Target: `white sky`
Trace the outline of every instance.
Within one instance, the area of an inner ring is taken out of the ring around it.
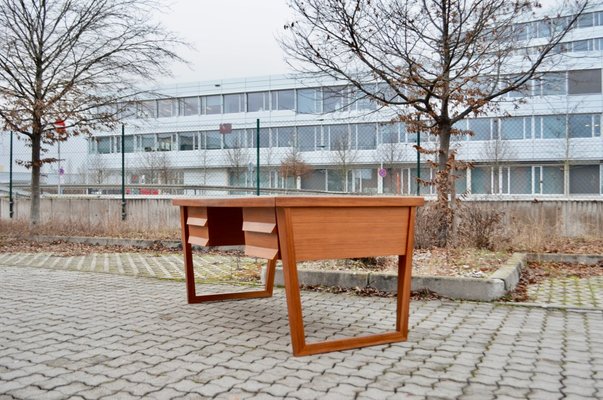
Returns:
[[[161,20],[166,27],[193,45],[196,50],[186,52],[183,56],[191,63],[189,67],[179,64],[172,68],[174,76],[159,79],[159,83],[177,83],[267,75],[282,74],[291,72],[284,60],[283,53],[276,40],[277,36],[282,34],[284,24],[288,21],[291,14],[285,0],[172,0],[166,14],[161,16]]]

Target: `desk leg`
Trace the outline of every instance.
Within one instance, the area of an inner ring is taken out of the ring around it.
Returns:
[[[237,292],[218,293],[214,294],[198,295],[196,293],[194,270],[192,251],[192,247],[188,240],[189,238],[189,231],[186,222],[188,215],[186,207],[181,207],[182,238],[185,269],[185,274],[187,293],[187,301],[189,304],[206,302],[210,301],[231,300],[239,299],[260,298],[271,297],[273,293],[274,280],[276,264],[276,259],[267,260],[267,268],[266,281],[264,290],[260,290]]]
[[[279,226],[279,237],[287,302],[293,354],[297,356],[311,355],[316,354],[398,342],[406,340],[408,329],[408,319],[412,250],[412,242],[409,247],[411,251],[409,256],[399,256],[398,273],[398,286],[396,320],[396,330],[378,334],[310,343],[306,343],[302,310],[301,295],[299,285],[294,243],[294,233],[292,228],[290,210],[280,208],[276,210]]]

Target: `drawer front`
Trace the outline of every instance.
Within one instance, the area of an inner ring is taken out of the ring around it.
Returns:
[[[279,253],[278,233],[276,222],[276,216],[274,207],[256,208],[243,208],[243,229],[245,236],[245,254],[251,256],[267,259],[274,259],[278,257]]]
[[[188,243],[196,245],[205,246],[209,243],[209,231],[207,213],[207,207],[188,207],[188,217],[186,222],[189,234]]]

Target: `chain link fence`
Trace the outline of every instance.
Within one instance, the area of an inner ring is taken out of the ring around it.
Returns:
[[[218,196],[222,195],[304,193],[434,195],[435,187],[416,182],[434,179],[433,156],[416,154],[417,139],[425,150],[435,150],[438,144],[437,137],[406,132],[404,124],[330,119],[261,120],[203,125],[193,122],[163,124],[159,117],[146,125],[126,126],[112,134],[99,134],[87,139],[75,138],[50,148],[45,156],[58,158],[60,162],[43,167],[43,192],[49,194],[121,195],[123,190],[126,196]],[[456,125],[456,129],[472,133],[454,136],[451,145],[457,152],[457,159],[471,163],[469,168],[454,171],[456,195],[468,197],[535,198],[589,196],[601,198],[603,190],[601,115],[593,113],[468,119]],[[30,177],[22,168],[12,176],[15,193],[26,195]],[[15,141],[12,161],[16,170],[18,160],[29,160],[29,150],[21,141]],[[7,169],[0,171],[0,187],[9,186]],[[3,135],[3,153],[7,150],[8,135]]]

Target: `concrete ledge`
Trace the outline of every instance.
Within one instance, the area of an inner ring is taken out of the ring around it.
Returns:
[[[570,254],[550,253],[529,253],[527,256],[528,261],[547,262],[551,262],[574,263],[588,265],[595,265],[599,264],[603,265],[603,255]]]
[[[412,276],[411,291],[429,290],[447,298],[464,300],[485,301],[491,301],[501,298],[508,292],[514,289],[519,281],[521,270],[524,266],[526,261],[526,254],[516,253],[500,268],[489,278],[444,277],[436,276]],[[397,275],[382,273],[364,273],[340,271],[330,271],[298,270],[298,277],[300,284],[311,286],[335,286],[349,289],[370,287],[381,291],[395,293],[397,289]],[[275,280],[275,285],[284,286],[282,268],[278,267],[276,271]],[[265,267],[262,271],[262,282],[265,282]]]

